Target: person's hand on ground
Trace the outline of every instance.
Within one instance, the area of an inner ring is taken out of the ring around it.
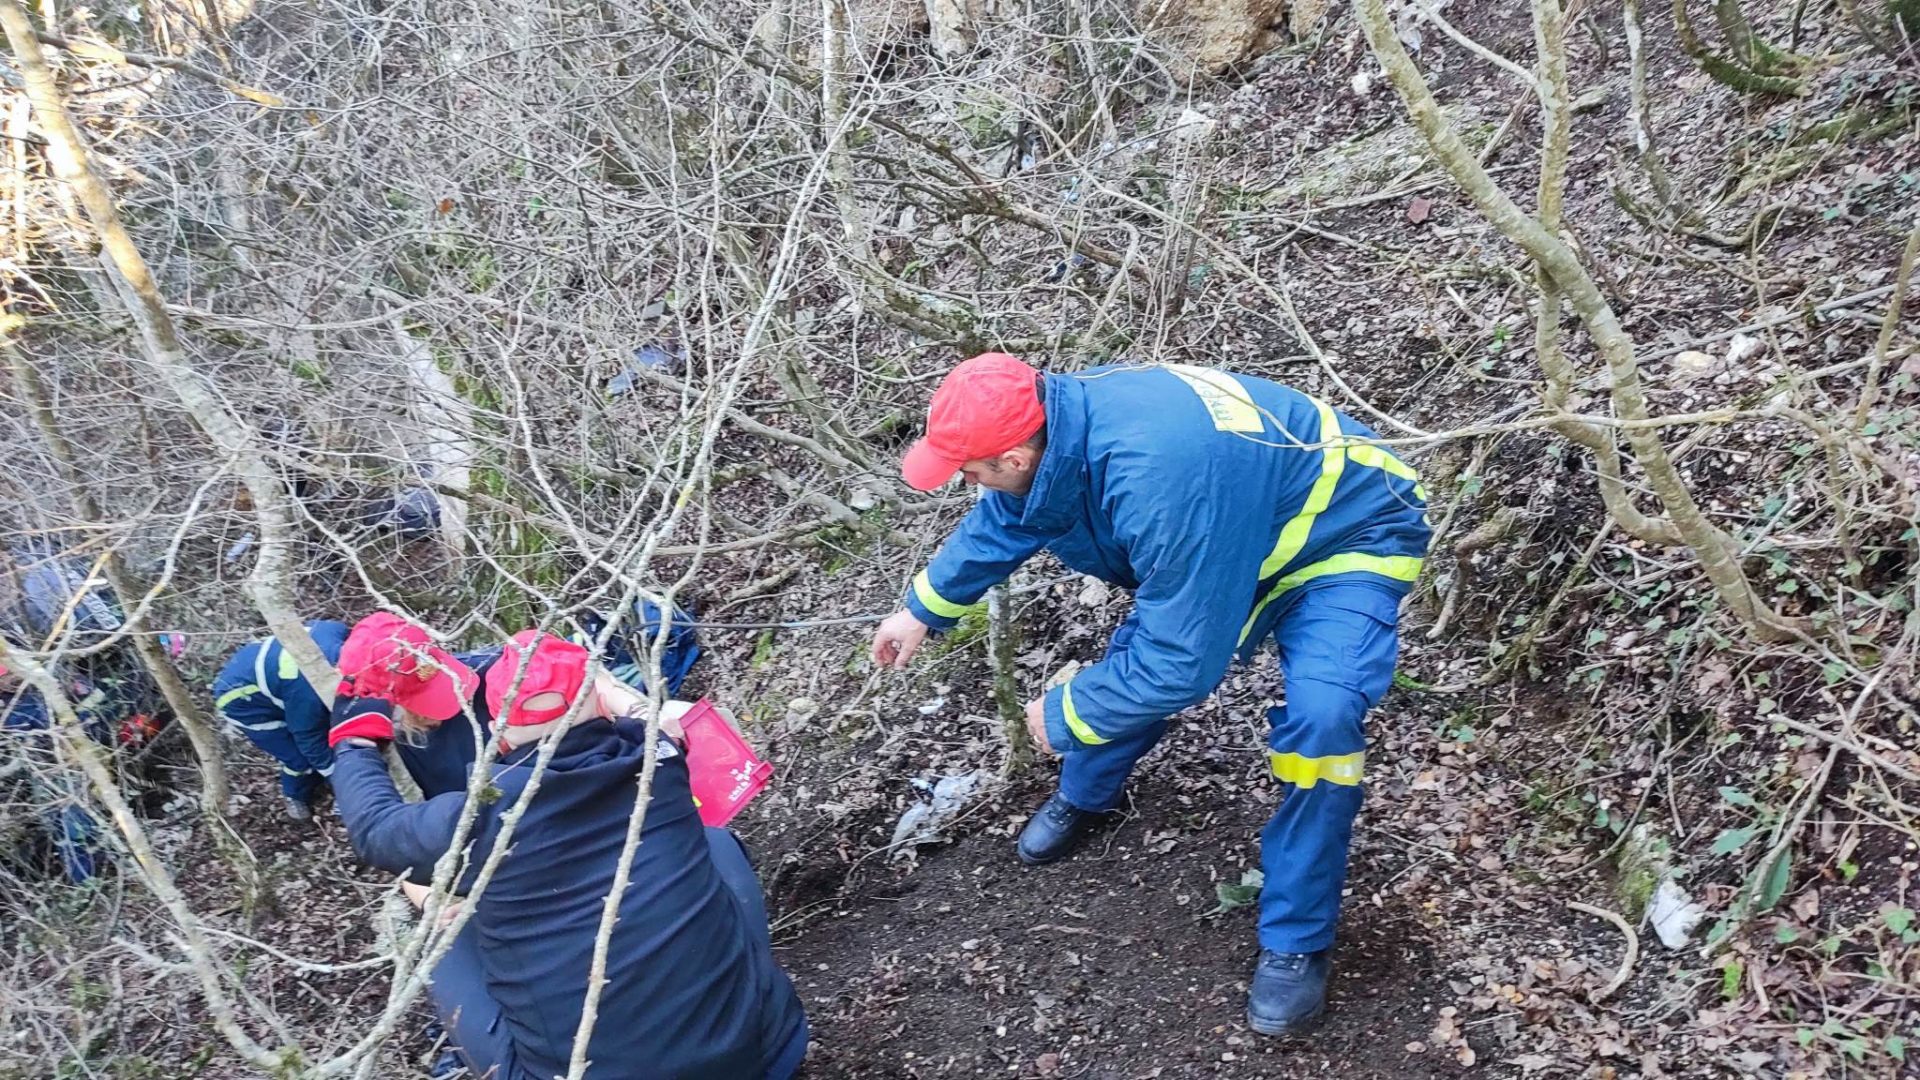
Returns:
[[[606,718],[638,718],[646,716],[647,698],[637,690],[603,670],[596,675],[593,687],[594,700],[590,702],[589,715]]]
[[[1035,746],[1042,751],[1050,755],[1059,753],[1051,745],[1047,735],[1045,722],[1044,697],[1031,700],[1025,708],[1027,727]]]
[[[930,628],[908,610],[902,610],[884,620],[877,629],[872,642],[871,656],[876,665],[884,667],[904,668],[930,632]]]

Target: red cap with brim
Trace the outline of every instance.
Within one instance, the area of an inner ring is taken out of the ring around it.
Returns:
[[[485,679],[486,702],[493,717],[504,717],[507,726],[530,726],[546,723],[564,716],[585,683],[590,654],[585,647],[561,637],[529,628],[515,635],[499,659],[488,669]],[[510,689],[514,695],[510,703],[506,697]],[[531,704],[544,697],[544,703]]]
[[[446,721],[460,714],[473,693],[480,688],[480,679],[472,669],[433,643],[424,629],[389,612],[376,612],[357,623],[343,646],[338,664],[342,677],[338,692],[347,696],[381,698],[429,720]]]
[[[908,485],[919,491],[932,491],[946,484],[964,464],[964,460],[951,460],[932,446],[927,439],[923,438],[914,443],[903,458],[901,467],[903,478]]]
[[[967,461],[997,457],[1033,437],[1045,424],[1045,415],[1036,390],[1037,370],[1008,354],[986,353],[962,362],[942,380],[930,403],[925,436],[911,447],[902,462],[903,480],[916,489],[929,492],[945,484]]]

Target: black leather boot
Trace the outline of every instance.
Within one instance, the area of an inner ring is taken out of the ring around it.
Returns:
[[[1331,949],[1309,954],[1279,953],[1264,949],[1255,971],[1249,995],[1248,1018],[1250,1027],[1260,1034],[1274,1036],[1297,1036],[1315,1027],[1324,1010],[1331,963]]]
[[[1086,835],[1106,817],[1105,813],[1082,810],[1067,802],[1057,791],[1030,819],[1019,836],[1017,849],[1020,860],[1027,865],[1036,866],[1055,862],[1071,854]]]

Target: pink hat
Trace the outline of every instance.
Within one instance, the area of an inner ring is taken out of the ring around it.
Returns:
[[[481,681],[473,670],[433,643],[424,629],[392,613],[376,612],[355,624],[342,648],[338,664],[342,678],[337,692],[346,696],[381,698],[430,720],[445,721],[459,714]]]

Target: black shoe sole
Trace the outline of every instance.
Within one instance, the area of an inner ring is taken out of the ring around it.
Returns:
[[[1016,848],[1017,857],[1022,864],[1031,867],[1050,865],[1062,861],[1072,855],[1077,848],[1077,844],[1075,848],[1047,857],[1038,857],[1030,855],[1023,849]]]
[[[1264,1036],[1277,1037],[1298,1037],[1306,1035],[1319,1027],[1324,1017],[1325,1006],[1323,1005],[1307,1016],[1289,1021],[1265,1020],[1248,1011],[1247,1018],[1249,1027],[1255,1032]]]

